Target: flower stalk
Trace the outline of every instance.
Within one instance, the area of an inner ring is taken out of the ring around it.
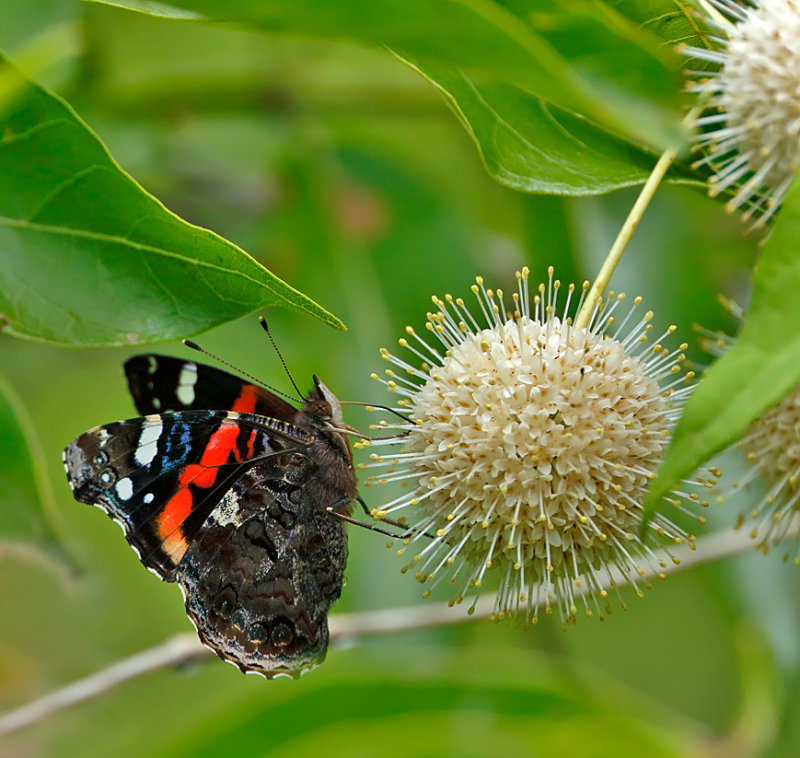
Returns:
[[[598,274],[591,286],[589,293],[575,319],[575,328],[582,328],[587,325],[594,308],[598,307],[602,302],[603,295],[620,260],[663,178],[679,153],[679,149],[675,147],[667,150],[661,155],[639,194],[608,253]],[[683,120],[684,126],[692,127],[703,106],[699,105],[692,108]]]

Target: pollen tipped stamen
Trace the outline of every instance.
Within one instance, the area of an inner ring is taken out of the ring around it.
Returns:
[[[631,330],[625,338],[619,341],[625,351],[630,351],[640,344],[644,335],[646,334],[650,325],[648,316],[653,317],[648,311],[642,318]]]

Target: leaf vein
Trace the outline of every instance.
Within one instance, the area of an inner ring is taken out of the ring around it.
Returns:
[[[176,261],[238,277],[261,288],[268,290],[287,302],[291,302],[268,282],[256,278],[243,271],[196,258],[192,258],[185,255],[139,242],[123,237],[80,229],[59,227],[40,223],[0,216],[0,226],[26,230],[63,236],[72,236],[76,238],[126,246],[146,255],[162,256]],[[273,276],[253,259],[251,265],[261,268],[266,275]],[[231,250],[244,256],[244,253],[231,244]]]

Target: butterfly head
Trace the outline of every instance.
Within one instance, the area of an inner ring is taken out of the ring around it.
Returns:
[[[313,378],[315,387],[304,400],[304,409],[306,413],[323,423],[335,427],[340,427],[344,426],[341,406],[337,398],[333,393],[315,374]]]
[[[318,425],[326,439],[334,444],[339,451],[349,462],[352,467],[352,453],[347,436],[348,432],[361,436],[356,430],[344,423],[341,404],[335,395],[315,374],[313,377],[315,388],[305,397],[303,409],[306,415]]]

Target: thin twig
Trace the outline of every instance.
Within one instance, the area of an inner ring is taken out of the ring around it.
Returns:
[[[495,593],[486,593],[479,598],[473,613],[459,612],[447,603],[437,603],[359,613],[331,615],[331,641],[349,640],[369,636],[458,624],[473,620],[493,617],[495,613]],[[696,549],[692,550],[687,546],[671,551],[671,555],[655,550],[656,558],[662,557],[667,565],[656,570],[647,567],[641,575],[636,574],[637,579],[647,580],[655,578],[656,574],[673,574],[692,567],[738,555],[754,549],[755,542],[747,529],[730,529],[708,535],[698,540]],[[623,587],[629,583],[628,575],[612,568],[610,574],[615,587]],[[784,541],[795,538],[800,530],[799,517],[783,536]],[[574,589],[574,598],[578,599],[594,590],[585,582]],[[612,584],[608,581],[603,584],[607,590]]]
[[[63,709],[98,696],[127,681],[164,667],[180,665],[207,652],[193,633],[182,633],[174,636],[156,646],[122,659],[108,667],[0,716],[0,735],[11,733],[35,723]]]
[[[118,661],[108,667],[0,716],[0,736],[25,728],[69,707],[94,698],[140,676],[168,667],[177,667],[211,654],[192,633],[180,633],[156,646]],[[495,594],[489,593],[480,597],[471,615],[446,603],[429,604],[358,613],[334,614],[330,616],[330,636],[332,645],[364,637],[458,624],[493,616]],[[702,564],[734,556],[753,549],[753,540],[747,531],[731,529],[707,536],[697,541],[697,549],[692,551],[687,546],[673,552],[673,556],[680,559],[679,564],[664,554],[667,564],[659,573],[670,574]],[[626,574],[612,572],[612,579],[619,588],[627,583]],[[795,538],[799,532],[800,518],[785,533],[785,539]],[[574,589],[576,598],[590,591],[588,583]],[[649,569],[641,578],[653,578],[655,572]]]

